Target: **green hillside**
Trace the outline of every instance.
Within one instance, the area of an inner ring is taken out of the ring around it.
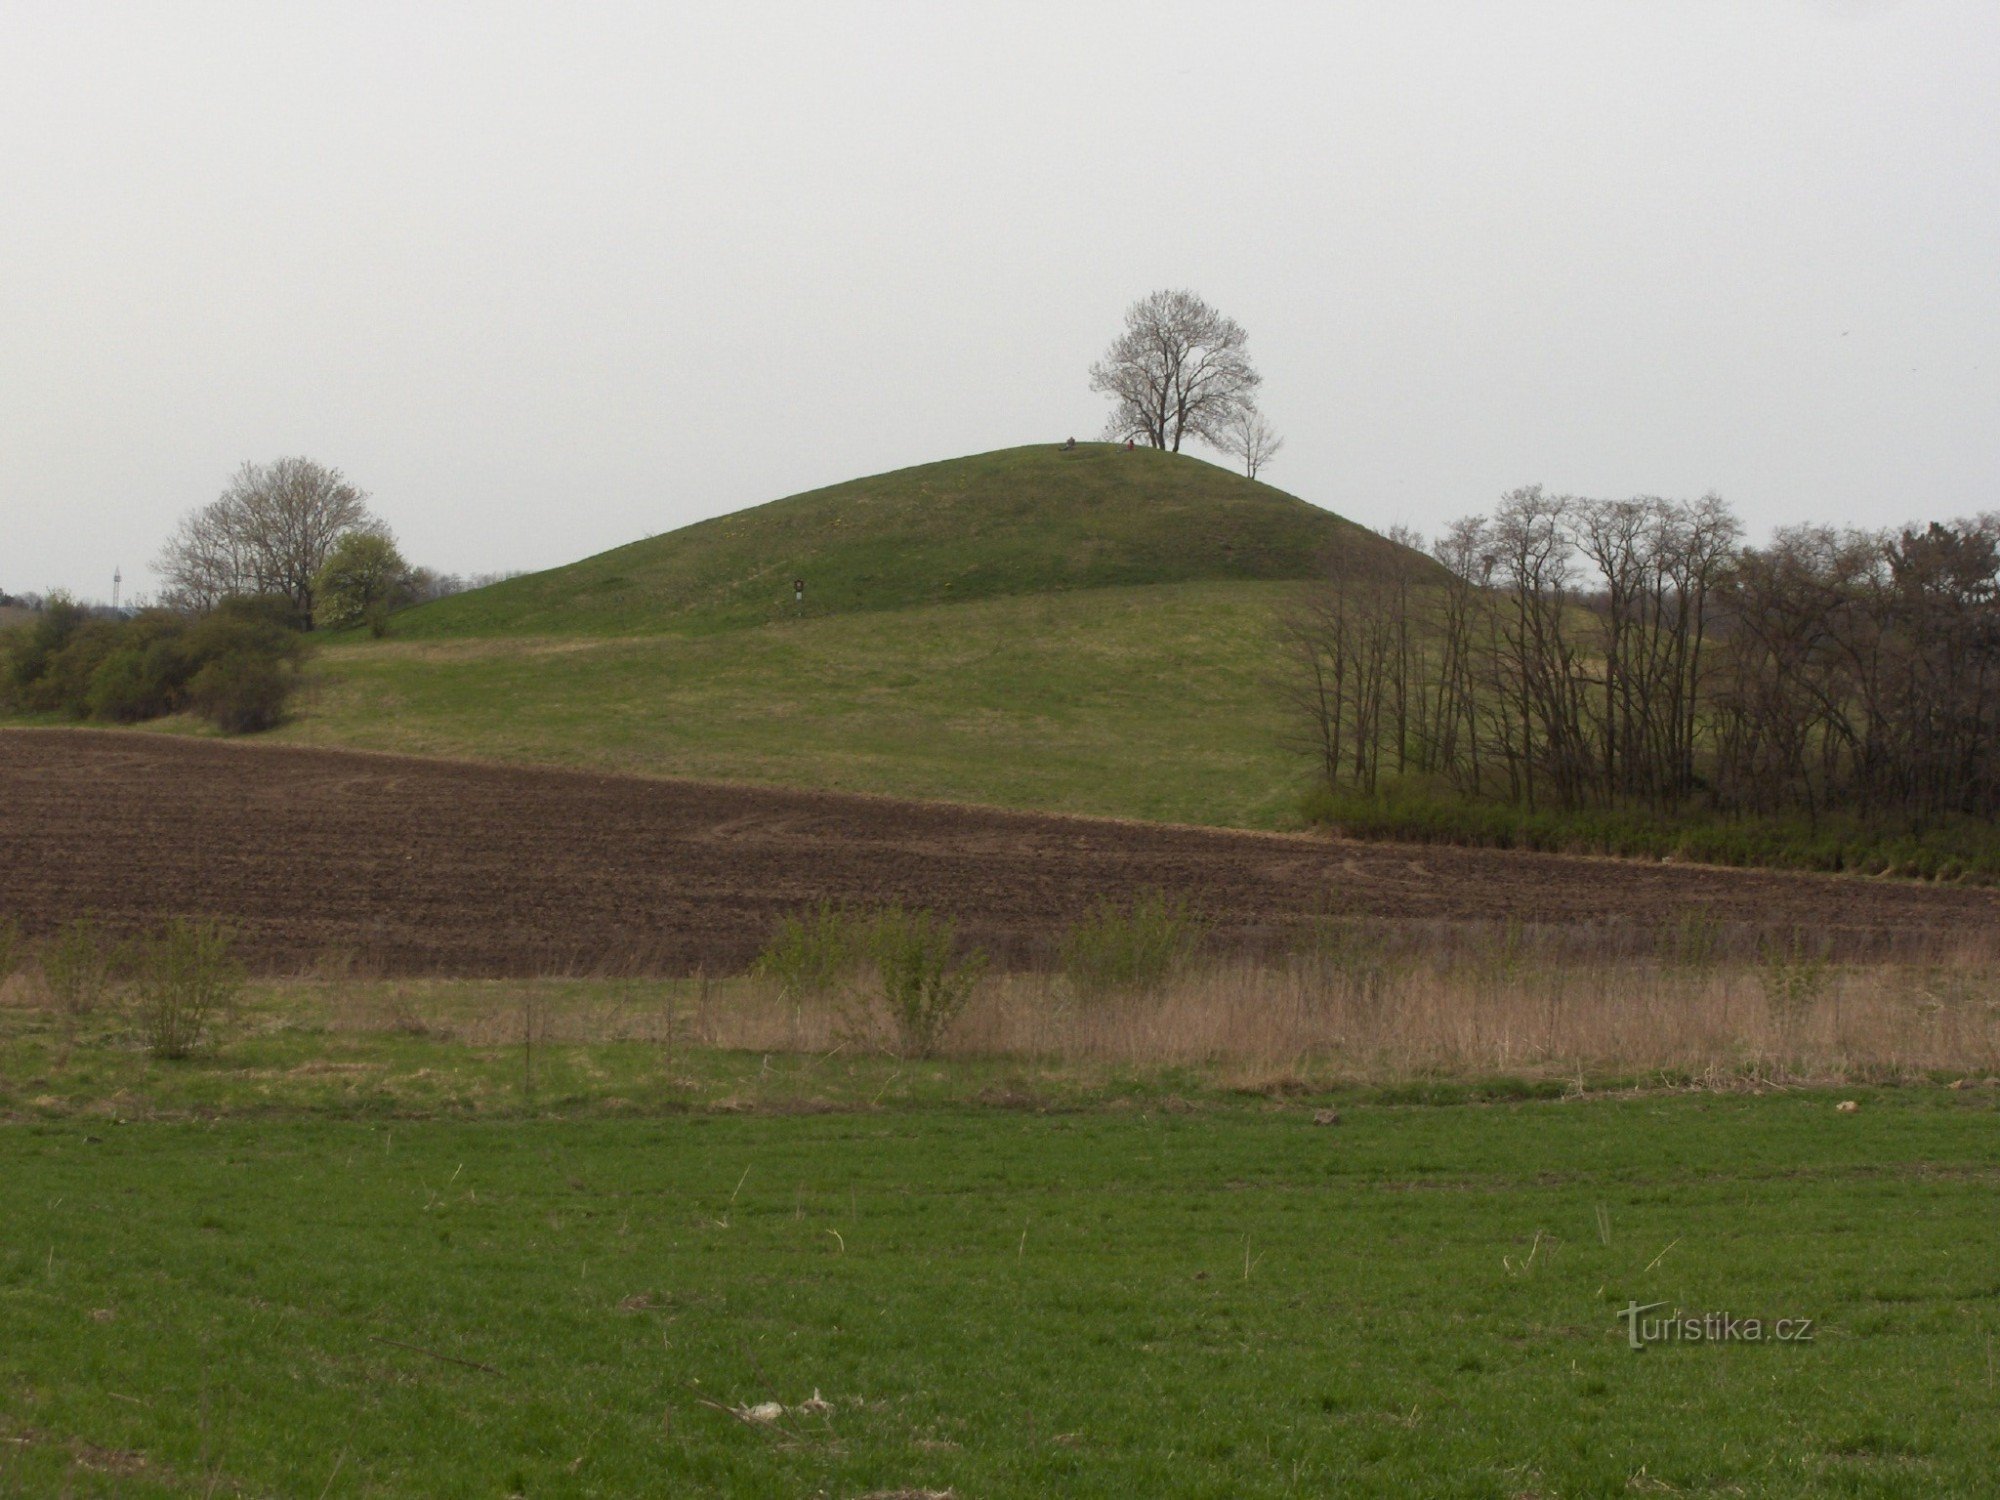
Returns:
[[[1066,451],[1051,443],[930,464],[784,499],[396,615],[382,641],[357,632],[326,641],[296,715],[275,737],[299,742],[891,794],[1184,822],[1270,827],[1294,823],[1310,767],[1294,752],[1272,679],[1281,669],[1277,621],[1304,581],[1328,564],[1358,571],[1432,566],[1404,548],[1302,500],[1191,457],[1093,443]],[[807,579],[806,607],[791,602],[792,578]]]
[[[976,599],[1146,584],[1307,579],[1326,557],[1356,569],[1389,566],[1414,555],[1346,520],[1276,489],[1189,456],[1087,443],[1069,451],[1051,444],[995,451],[852,481],[765,504],[400,614],[393,633],[401,639],[531,635],[619,635],[707,631],[796,618],[791,581],[805,579],[807,618]]]
[[[706,632],[341,643],[321,654],[298,717],[273,736],[301,743],[878,793],[1179,822],[1268,827],[1294,822],[1310,765],[1284,748],[1286,724],[1268,681],[1276,660],[1274,621],[1295,586],[1255,581],[1184,584],[1018,596]]]

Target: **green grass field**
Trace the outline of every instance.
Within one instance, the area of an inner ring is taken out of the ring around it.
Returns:
[[[778,1117],[705,1114],[504,1124],[307,1118],[11,1127],[2,1137],[0,1489],[19,1494],[592,1495],[1521,1495],[1977,1493],[2000,1461],[2000,1394],[1994,1389],[1993,1112],[1936,1095],[1873,1099],[1852,1119],[1808,1095],[1427,1108],[1354,1108],[1333,1128],[1261,1102],[1040,1114],[970,1105]],[[1628,1347],[1617,1310],[1632,1302],[1815,1322],[1811,1343]],[[767,1426],[731,1414],[769,1401],[788,1410]]]
[[[1229,1088],[1215,1073],[662,1047],[657,984],[452,985],[319,982],[264,987],[215,1054],[177,1065],[145,1059],[106,1012],[78,1029],[16,1004],[0,1023],[0,1495],[1114,1495],[1978,1494],[2000,1460],[2000,1273],[1990,1252],[2000,1090],[1929,1087],[1582,1093],[1466,1078],[1421,1086]],[[1629,1344],[1621,1308],[1813,1321],[1810,1341]],[[525,1002],[598,1040],[521,1048]]]
[[[1191,822],[1271,827],[1293,821],[1308,767],[1283,747],[1284,721],[1269,684],[1278,612],[1293,593],[1287,583],[1211,582],[1042,594],[772,623],[720,633],[336,643],[322,652],[299,718],[276,737],[303,742],[866,791]]]

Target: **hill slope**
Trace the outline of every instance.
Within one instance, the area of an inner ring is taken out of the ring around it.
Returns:
[[[1267,683],[1277,660],[1274,621],[1295,586],[1250,580],[1025,595],[697,633],[340,642],[321,653],[298,717],[273,735],[299,743],[899,795],[1181,822],[1263,827],[1293,824],[1309,764],[1285,749],[1286,719]]]
[[[1276,489],[1188,456],[1085,443],[1070,451],[1050,444],[1010,449],[896,471],[782,499],[403,613],[395,621],[397,638],[678,633],[974,599],[1144,584],[1308,578],[1326,557],[1359,570],[1409,564],[1416,555],[1361,527]],[[804,611],[792,602],[795,577],[808,584]]]
[[[278,734],[293,741],[908,795],[1153,819],[1269,827],[1293,822],[1308,766],[1287,748],[1290,726],[1270,683],[1282,660],[1275,626],[1302,581],[1329,564],[1350,572],[1435,566],[1379,536],[1283,492],[1190,457],[1097,444],[1066,450],[1051,443],[930,464],[794,496],[397,615],[384,641],[354,633],[328,642],[298,716]],[[792,603],[792,578],[806,578],[806,607]]]

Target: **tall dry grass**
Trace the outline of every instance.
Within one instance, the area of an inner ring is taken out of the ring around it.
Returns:
[[[1245,1085],[1297,1080],[1375,1082],[1441,1078],[1610,1079],[1660,1074],[1696,1082],[1850,1080],[2000,1073],[2000,939],[1943,943],[1906,934],[1839,956],[1806,934],[1719,927],[1695,917],[1649,933],[1500,923],[1324,924],[1306,952],[1223,957],[1184,967],[1164,982],[1108,991],[1053,971],[987,974],[935,1048],[937,1055],[1138,1070],[1193,1068]],[[519,1045],[529,1024],[536,1046],[615,1042],[782,1053],[898,1053],[906,1043],[870,972],[859,967],[804,1000],[788,986],[758,975],[694,981],[546,979],[528,1006],[523,982],[394,982],[330,987],[336,1027],[422,1031],[479,1046]]]
[[[1140,1068],[1197,1067],[1248,1080],[1273,1076],[1379,1082],[1428,1077],[1604,1077],[1664,1073],[1695,1080],[1728,1078],[1821,1079],[1915,1075],[1943,1071],[2000,1074],[2000,989],[1956,971],[1876,965],[1831,969],[1809,993],[1774,994],[1763,969],[1737,967],[1690,974],[1633,966],[1527,966],[1510,973],[1448,963],[1352,972],[1303,963],[1284,968],[1229,966],[1193,974],[1154,994],[1134,994],[1105,1004],[1078,1005],[1046,977],[1022,976],[992,986],[975,1002],[945,1052],[1036,1056]]]

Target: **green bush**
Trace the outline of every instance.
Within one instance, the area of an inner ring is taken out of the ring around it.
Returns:
[[[74,632],[64,646],[49,658],[37,688],[36,706],[44,710],[56,710],[80,719],[88,716],[91,684],[98,669],[118,651],[121,628],[117,622],[91,619]]]
[[[110,651],[97,662],[86,685],[84,708],[91,719],[127,723],[139,722],[172,713],[181,706],[185,684],[191,672],[187,643],[188,625],[182,618],[163,612],[147,612],[127,622],[117,632]]]
[[[213,1043],[217,1029],[233,1008],[243,982],[243,969],[233,956],[233,943],[227,931],[213,922],[173,921],[141,949],[137,967],[137,1020],[143,1042],[155,1058],[181,1059]]]
[[[769,942],[752,965],[752,972],[777,983],[784,995],[793,999],[827,994],[868,958],[868,919],[828,901],[815,906],[781,918]]]
[[[388,613],[411,598],[411,569],[389,537],[377,532],[357,531],[348,533],[336,545],[315,578],[315,623],[323,628],[340,629],[366,624],[377,638],[386,634]]]
[[[923,910],[909,911],[893,905],[877,914],[870,925],[869,948],[877,966],[884,1000],[906,1051],[919,1057],[931,1057],[967,1003],[988,962],[985,953],[976,950],[956,959],[956,923]]]
[[[302,638],[292,626],[289,600],[232,599],[196,621],[165,611],[149,611],[125,620],[89,619],[79,607],[59,600],[32,626],[9,633],[0,667],[0,701],[10,707],[110,722],[138,722],[194,707],[225,732],[249,732],[281,721],[305,650]]]
[[[122,647],[103,659],[94,670],[88,683],[84,708],[89,718],[105,722],[136,723],[168,715],[180,706],[183,680],[166,642],[152,647]]]
[[[53,595],[31,624],[8,632],[5,637],[6,655],[0,666],[0,698],[8,707],[32,711],[50,711],[62,706],[48,677],[49,665],[88,620],[87,613],[64,594]]]
[[[1095,997],[1121,991],[1154,991],[1190,963],[1209,931],[1209,923],[1192,909],[1186,898],[1151,891],[1126,903],[1103,897],[1063,934],[1060,949],[1060,966],[1077,995]]]
[[[135,723],[160,716],[168,710],[157,695],[149,690],[145,677],[143,655],[127,650],[120,650],[105,658],[91,674],[83,704],[85,716],[96,720],[119,723]]]
[[[234,734],[253,733],[271,728],[282,722],[293,686],[293,674],[286,664],[264,655],[244,652],[222,655],[206,663],[188,684],[188,705],[222,732]]]
[[[40,949],[39,960],[44,985],[59,1011],[73,1019],[97,1010],[108,992],[119,955],[94,921],[86,917],[68,923]]]
[[[185,658],[192,670],[186,691],[187,705],[225,733],[253,733],[276,726],[283,718],[298,677],[298,666],[305,654],[305,642],[293,625],[293,607],[288,599],[275,597],[229,600],[191,627],[185,643]]]

